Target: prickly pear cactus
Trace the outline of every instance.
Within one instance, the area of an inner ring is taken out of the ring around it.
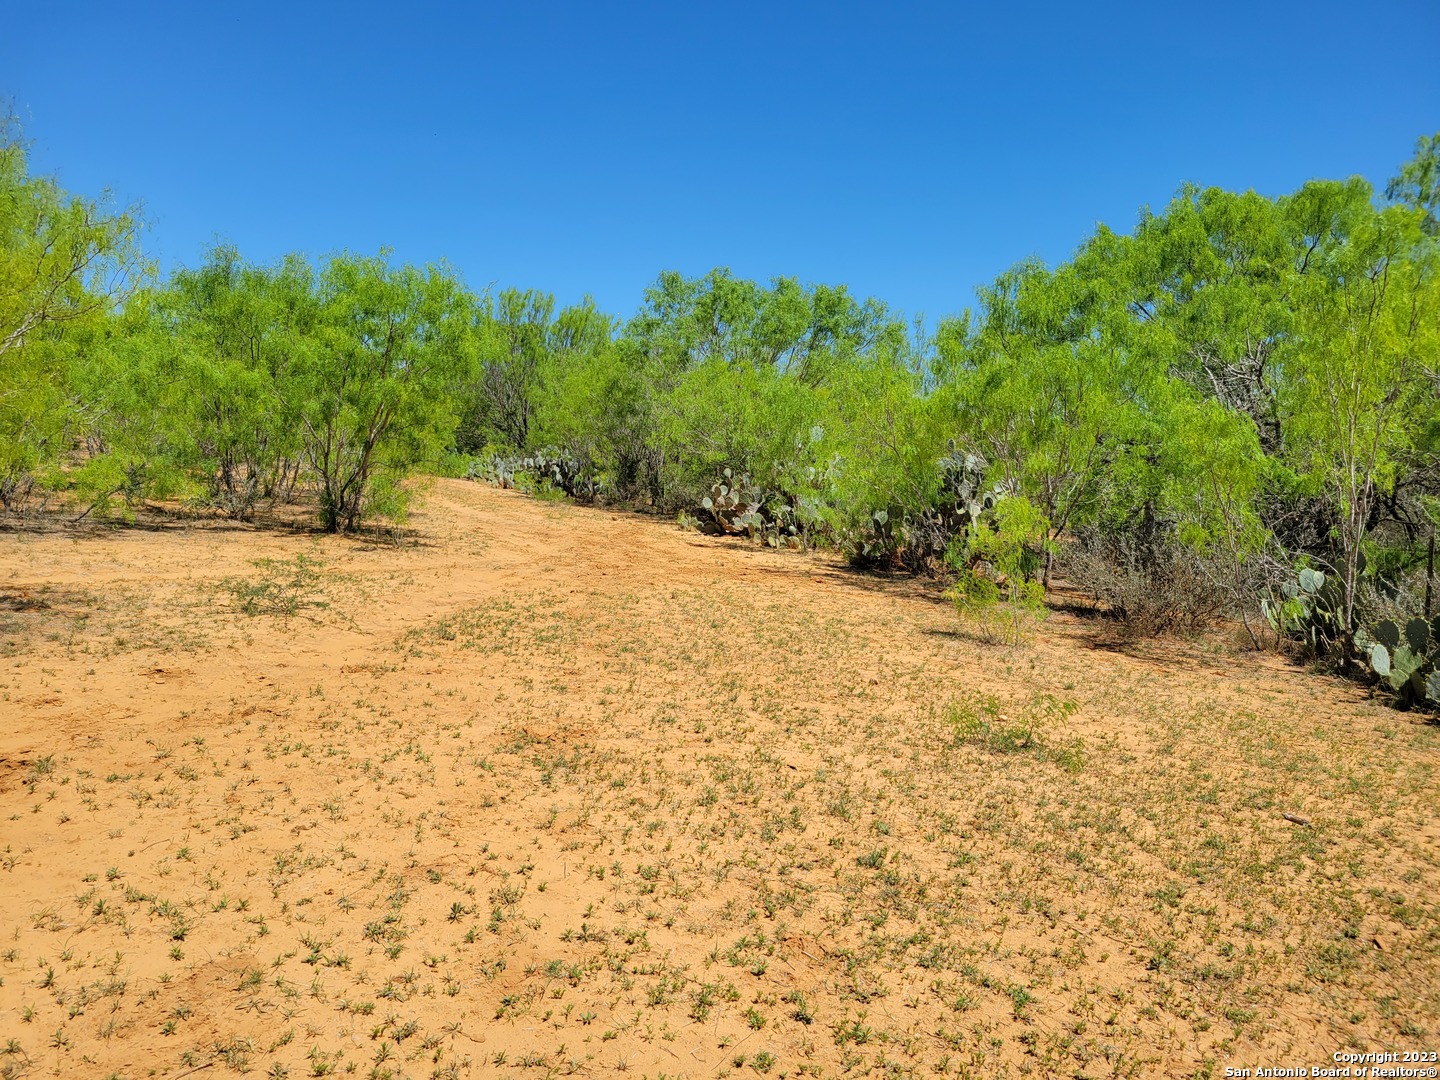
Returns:
[[[988,463],[980,454],[961,450],[952,439],[945,453],[936,462],[940,480],[935,501],[920,512],[899,512],[883,507],[872,512],[859,528],[852,540],[854,554],[862,563],[893,562],[914,570],[938,564],[956,535],[975,529],[1001,498],[1014,492],[1003,482],[986,487],[985,480]]]
[[[1395,693],[1397,703],[1403,707],[1440,708],[1440,615],[1431,620],[1412,618],[1402,626],[1390,620],[1379,622],[1371,633],[1357,632],[1356,641],[1375,676]]]
[[[746,535],[773,548],[799,548],[804,546],[802,531],[803,511],[779,496],[770,497],[745,474],[737,475],[728,467],[701,500],[702,526],[706,531],[721,535]]]
[[[1344,632],[1343,599],[1339,578],[1316,569],[1307,567],[1301,569],[1295,579],[1281,583],[1277,594],[1260,599],[1261,612],[1277,635],[1302,643],[1318,656],[1329,652],[1342,637]]]
[[[952,440],[946,453],[939,461],[942,490],[953,499],[957,510],[963,513],[966,525],[973,529],[985,512],[992,509],[1000,498],[1012,493],[1007,485],[1000,483],[988,488],[984,487],[984,475],[988,465],[983,457],[972,452],[960,452]]]
[[[573,498],[593,500],[603,491],[603,485],[569,453],[552,448],[546,448],[530,454],[507,456],[496,453],[487,458],[476,458],[470,465],[466,474],[469,479],[487,482],[502,488],[514,488],[523,476],[536,481],[547,481]]]
[[[731,469],[726,468],[721,479],[712,485],[707,495],[702,498],[701,506],[723,533],[732,534],[751,532],[763,523],[763,513],[764,493],[744,475],[736,477]]]

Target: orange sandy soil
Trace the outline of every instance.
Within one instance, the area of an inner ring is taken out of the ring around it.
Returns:
[[[963,628],[932,584],[855,575],[835,560],[699,536],[658,521],[437,480],[398,544],[178,521],[0,532],[0,1073],[4,1076],[346,1076],[1171,1076],[1222,1075],[1225,1065],[1323,1065],[1336,1050],[1440,1049],[1440,832],[1435,813],[1440,731],[1339,683],[1221,641],[1124,647],[1083,614],[1058,612],[1019,648],[988,645]]]

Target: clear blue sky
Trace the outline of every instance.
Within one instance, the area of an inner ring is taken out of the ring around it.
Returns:
[[[449,260],[470,283],[543,287],[565,304],[591,292],[604,310],[629,315],[661,268],[697,274],[719,264],[759,280],[782,274],[839,284],[933,319],[971,304],[974,287],[1025,255],[1062,260],[1099,221],[1129,229],[1141,204],[1161,205],[1183,180],[1280,194],[1311,178],[1361,174],[1382,186],[1422,133],[1440,130],[1440,2],[1423,0],[1372,3],[1115,4],[679,3],[343,4],[63,4],[20,1],[9,7],[0,36],[0,97],[9,97],[33,142],[33,165],[78,191],[141,201],[152,227],[146,243],[163,267],[196,262],[211,239],[229,239],[253,260],[392,246],[400,260]]]

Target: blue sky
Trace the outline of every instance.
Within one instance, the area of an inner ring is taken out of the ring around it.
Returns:
[[[32,139],[32,165],[77,191],[140,201],[152,227],[145,242],[163,267],[196,262],[212,239],[231,240],[252,260],[391,246],[401,261],[449,260],[473,287],[514,285],[552,290],[564,304],[591,292],[605,311],[628,315],[662,268],[697,274],[721,264],[744,276],[840,283],[932,320],[970,305],[975,287],[1026,255],[1063,260],[1098,222],[1129,229],[1143,204],[1161,205],[1183,180],[1279,194],[1311,178],[1361,174],[1382,186],[1421,134],[1440,130],[1440,5],[1433,0],[1371,3],[1121,4],[671,3],[103,5],[19,3],[8,13],[0,47],[0,85]]]

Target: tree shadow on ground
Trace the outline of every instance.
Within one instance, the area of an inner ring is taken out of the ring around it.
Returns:
[[[62,536],[79,540],[103,539],[126,533],[155,534],[196,531],[220,535],[246,535],[263,534],[317,538],[331,535],[370,548],[407,547],[436,547],[435,541],[413,526],[369,525],[349,532],[329,533],[320,525],[314,504],[299,501],[243,520],[229,517],[217,511],[198,511],[177,505],[148,503],[130,509],[126,516],[82,517],[51,509],[14,513],[0,513],[0,535],[47,537]]]
[[[77,629],[102,608],[96,593],[82,589],[11,581],[0,587],[0,655],[13,655],[38,637],[57,635]]]

